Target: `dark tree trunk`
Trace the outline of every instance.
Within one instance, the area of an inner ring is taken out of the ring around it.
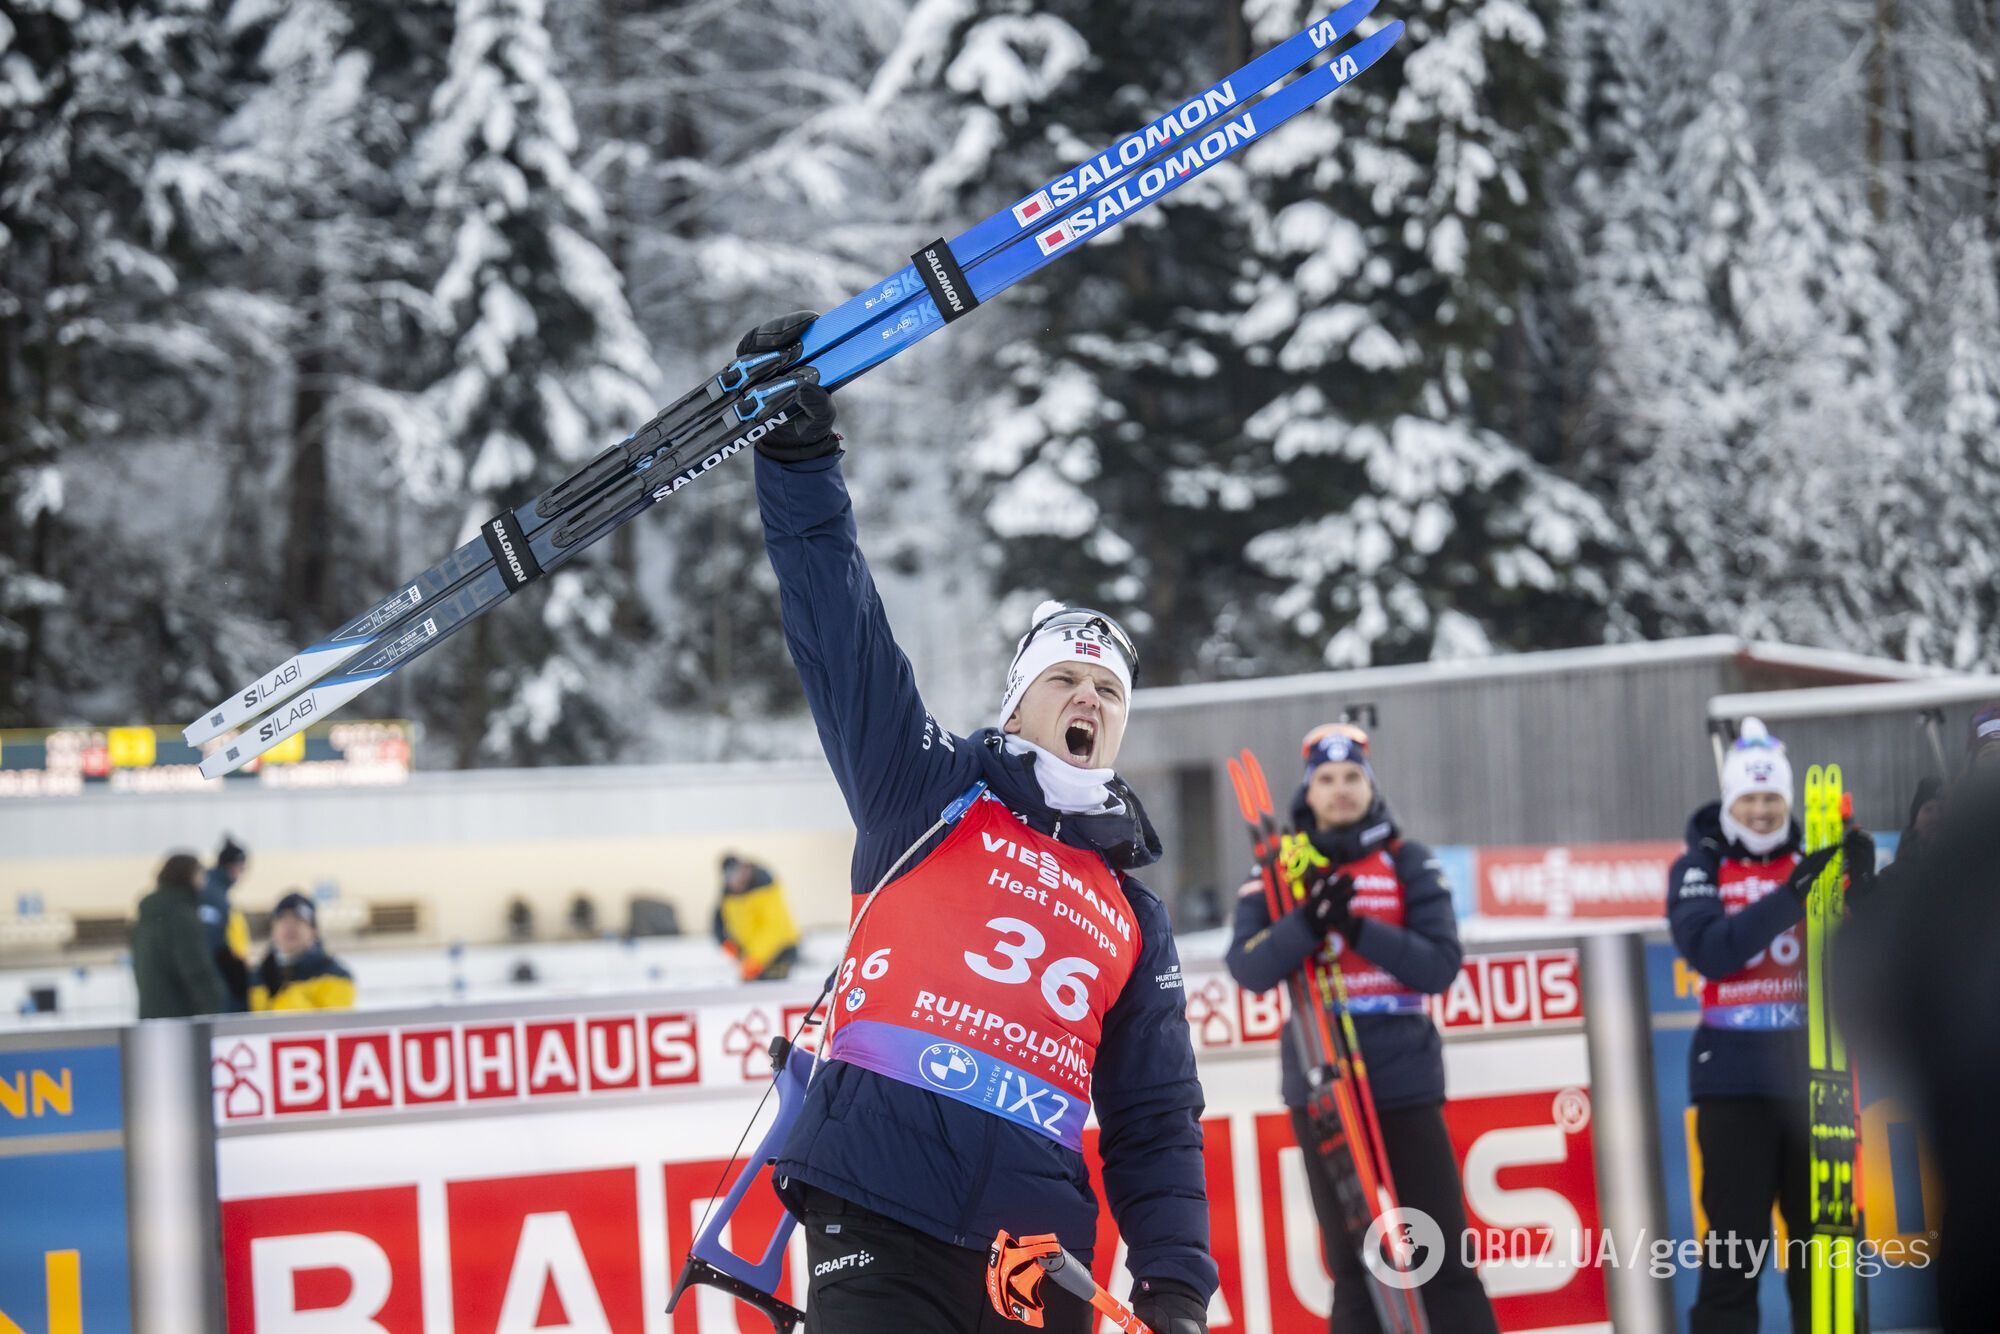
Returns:
[[[1867,64],[1866,115],[1864,129],[1864,146],[1869,170],[1868,195],[1871,213],[1878,227],[1887,222],[1889,203],[1887,151],[1890,137],[1891,70],[1893,41],[1896,25],[1895,0],[1874,0],[1870,48]]]
[[[305,641],[333,628],[332,619],[339,614],[332,595],[330,543],[333,528],[326,417],[330,357],[316,335],[308,335],[309,340],[296,356],[291,418],[292,451],[282,594],[294,637]],[[306,279],[300,305],[310,310],[318,297],[319,275],[312,271]]]

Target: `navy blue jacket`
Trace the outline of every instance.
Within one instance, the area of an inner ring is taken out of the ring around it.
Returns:
[[[1368,813],[1352,827],[1315,836],[1315,844],[1337,865],[1358,859],[1385,843],[1393,843],[1391,857],[1405,894],[1404,925],[1363,918],[1348,945],[1411,989],[1428,994],[1442,994],[1457,976],[1463,959],[1451,897],[1438,861],[1423,843],[1399,841],[1393,818],[1379,795]],[[1427,1014],[1355,1014],[1354,1021],[1377,1107],[1383,1109],[1440,1104],[1446,1097],[1441,1041],[1436,1025]],[[1287,912],[1273,924],[1260,879],[1238,896],[1226,964],[1237,983],[1257,993],[1272,990],[1297,972],[1322,941],[1298,907]],[[1295,1047],[1288,1034],[1281,1044],[1281,1090],[1288,1107],[1304,1107],[1308,1089]],[[1311,825],[1301,792],[1294,802],[1295,828]]]
[[[223,982],[224,994],[222,1013],[242,1013],[248,1011],[248,963],[236,955],[229,942],[229,928],[233,909],[230,898],[233,884],[225,867],[217,865],[209,869],[199,894],[199,912],[208,946]]]
[[[1130,793],[1125,818],[1059,816],[1047,807],[1026,759],[1005,753],[992,729],[968,738],[949,734],[925,711],[908,662],[893,637],[860,547],[838,456],[787,466],[759,455],[755,470],[767,550],[778,578],[784,630],[822,745],[857,828],[851,888],[866,894],[956,798],[978,781],[1038,831],[1098,852],[1120,873],[1158,858],[1158,842]],[[1081,1154],[987,1112],[839,1061],[822,1065],[777,1163],[781,1196],[798,1213],[797,1183],[809,1183],[951,1244],[984,1249],[1001,1227],[1019,1235],[1054,1231],[1080,1257],[1093,1249],[1098,1205]],[[1127,1246],[1134,1278],[1185,1283],[1205,1300],[1218,1286],[1209,1240],[1200,1115],[1204,1104],[1185,1016],[1179,962],[1164,905],[1136,879],[1121,876],[1143,942],[1132,976],[1106,1015],[1091,1081],[1107,1198]]]
[[[1804,918],[1804,908],[1792,894],[1777,890],[1733,915],[1726,913],[1717,892],[1720,867],[1725,859],[1755,864],[1798,852],[1803,838],[1795,820],[1787,841],[1766,858],[1757,856],[1723,834],[1719,801],[1696,809],[1687,826],[1686,850],[1670,869],[1667,915],[1675,945],[1686,962],[1706,979],[1722,979],[1742,969],[1783,931]],[[1729,1030],[1702,1025],[1696,1029],[1690,1060],[1690,1098],[1750,1096],[1804,1098],[1807,1085],[1807,1037],[1805,1029]]]

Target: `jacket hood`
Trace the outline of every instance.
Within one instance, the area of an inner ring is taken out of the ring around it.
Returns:
[[[1400,837],[1400,829],[1391,809],[1378,788],[1367,810],[1360,819],[1350,824],[1323,831],[1316,830],[1316,820],[1306,800],[1306,785],[1301,783],[1294,793],[1290,811],[1294,829],[1308,832],[1315,847],[1336,865],[1352,862]]]
[[[1059,813],[1048,806],[1033,772],[1034,756],[1009,754],[1003,746],[1000,729],[988,727],[973,734],[971,740],[983,750],[983,775],[994,795],[1036,829],[1069,844],[1099,853],[1111,867],[1124,873],[1159,861],[1163,847],[1134,790],[1115,774],[1108,787],[1122,809],[1095,814]]]
[[[1721,823],[1722,805],[1717,799],[1697,808],[1690,817],[1685,832],[1685,843],[1689,852],[1701,852],[1705,847],[1716,856],[1739,860],[1760,861],[1803,849],[1803,827],[1796,818],[1790,819],[1787,840],[1771,853],[1759,856],[1724,834]]]

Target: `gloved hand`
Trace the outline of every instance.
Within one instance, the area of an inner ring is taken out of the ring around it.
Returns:
[[[799,335],[819,317],[816,311],[798,311],[764,322],[741,337],[737,346],[737,355],[744,357],[783,350],[798,340]]]
[[[1851,901],[1865,899],[1872,893],[1876,885],[1877,850],[1875,842],[1870,834],[1857,826],[1847,830],[1843,838],[1844,868],[1848,884],[1848,893]]]
[[[788,419],[759,438],[755,444],[759,452],[779,463],[797,463],[828,456],[838,449],[842,439],[833,429],[836,413],[829,392],[816,385],[804,385],[785,395],[766,400],[767,415],[784,410]],[[813,311],[798,311],[764,323],[742,336],[737,346],[738,356],[751,356],[785,349],[798,340],[798,335],[818,317]]]
[[[1315,933],[1322,937],[1338,930],[1351,944],[1358,922],[1351,908],[1357,889],[1353,878],[1346,874],[1331,876],[1323,874],[1307,885],[1307,894],[1299,909]]]
[[[1135,1284],[1132,1299],[1133,1312],[1156,1334],[1208,1334],[1207,1306],[1192,1289],[1176,1281],[1142,1279]]]
[[[1820,849],[1801,858],[1783,886],[1802,906],[1806,901],[1812,887],[1834,855],[1842,850],[1838,843]]]

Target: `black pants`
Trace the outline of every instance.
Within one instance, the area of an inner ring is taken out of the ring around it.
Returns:
[[[809,1285],[804,1334],[1013,1334],[1026,1328],[994,1312],[985,1288],[986,1252],[951,1245],[808,1185],[803,1195]],[[1092,1313],[1088,1305],[1046,1281],[1041,1290],[1045,1304],[1045,1329],[1052,1334],[1089,1334]]]
[[[1498,1334],[1497,1321],[1477,1273],[1464,1264],[1460,1240],[1468,1227],[1462,1199],[1462,1185],[1440,1106],[1430,1105],[1380,1111],[1379,1122],[1399,1205],[1425,1212],[1438,1223],[1446,1240],[1442,1268],[1418,1290],[1430,1328],[1438,1334]],[[1306,1112],[1296,1108],[1290,1111],[1296,1137],[1302,1148],[1327,1266],[1335,1279],[1330,1328],[1340,1334],[1379,1334],[1380,1328],[1369,1292],[1371,1281],[1341,1227],[1332,1174],[1314,1148],[1315,1141]]]
[[[1690,1334],[1753,1334],[1759,1328],[1757,1282],[1761,1269],[1777,1262],[1767,1250],[1760,1269],[1751,1269],[1747,1246],[1772,1238],[1770,1215],[1775,1201],[1794,1242],[1810,1235],[1808,1110],[1805,1098],[1734,1097],[1702,1099],[1696,1106],[1696,1133],[1703,1164],[1702,1205],[1709,1223],[1704,1246],[1697,1299],[1690,1312]],[[1801,1262],[1788,1267],[1785,1279],[1794,1334],[1808,1334],[1811,1318],[1809,1269]],[[1732,1235],[1741,1239],[1732,1264],[1726,1240]]]

